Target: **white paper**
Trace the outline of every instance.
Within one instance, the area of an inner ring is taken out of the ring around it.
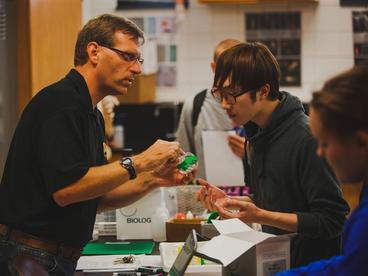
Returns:
[[[220,233],[220,235],[215,237],[209,241],[202,247],[197,249],[198,252],[221,261],[224,266],[228,265],[248,250],[257,244],[271,237],[275,237],[275,235],[256,231],[252,229],[247,225],[238,219],[230,219],[226,220],[212,220],[213,224]]]
[[[235,219],[217,220],[212,220],[212,222],[215,227],[220,233],[221,234],[225,234],[241,232],[252,231],[254,230],[246,224],[239,220],[240,219]]]
[[[139,259],[140,261],[142,266],[145,266],[162,267],[162,260],[160,255],[139,255]]]
[[[202,138],[204,158],[204,163],[207,181],[212,184],[218,186],[244,186],[244,173],[242,160],[232,152],[227,140],[228,135],[235,134],[235,131],[220,131],[208,130],[206,131],[202,131]]]
[[[149,40],[146,40],[142,47],[142,52],[144,60],[144,62],[142,66],[142,73],[145,75],[156,73],[158,71],[157,56],[157,45],[156,41],[152,39],[147,39]]]
[[[224,266],[228,265],[249,249],[255,245],[249,242],[240,240],[225,236],[226,235],[221,235],[213,238],[208,242],[200,248],[197,249],[198,252],[221,261]]]
[[[130,270],[134,270],[141,266],[140,260],[137,257],[134,263],[127,264],[115,263],[116,260],[120,259],[125,256],[131,256],[129,255],[97,255],[95,256],[82,256],[79,260],[78,259],[77,270],[88,270],[109,271],[113,270],[115,271]]]

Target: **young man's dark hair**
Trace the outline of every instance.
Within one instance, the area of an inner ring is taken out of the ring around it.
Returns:
[[[93,41],[97,43],[102,46],[112,47],[114,44],[114,35],[117,31],[121,31],[122,33],[131,35],[134,39],[141,40],[142,44],[144,41],[144,34],[135,23],[126,18],[119,17],[107,14],[106,14],[90,20],[89,20],[80,32],[79,32],[75,47],[74,64],[75,66],[82,65],[86,63],[88,59],[88,55],[86,49],[89,42]]]
[[[275,100],[278,98],[280,74],[278,62],[269,49],[262,43],[254,42],[256,43],[241,43],[222,53],[222,59],[218,60],[213,86],[221,89],[228,78],[229,78],[229,87],[232,88],[251,91],[253,101],[257,90],[268,83],[271,89],[267,97],[271,100]]]

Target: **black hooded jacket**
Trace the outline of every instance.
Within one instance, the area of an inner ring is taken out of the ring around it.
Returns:
[[[349,207],[342,197],[342,192],[332,171],[323,160],[317,156],[316,151],[317,144],[310,132],[308,124],[308,118],[305,114],[302,104],[298,98],[286,92],[280,92],[280,103],[271,116],[270,120],[264,129],[260,129],[251,121],[244,126],[246,131],[248,142],[248,148],[247,182],[254,197],[255,204],[260,208],[271,211],[290,213],[296,213],[298,220],[298,234],[292,239],[291,248],[291,267],[303,265],[315,260],[324,259],[340,253],[340,237]],[[278,235],[287,233],[286,231],[269,226],[263,224],[262,231]]]

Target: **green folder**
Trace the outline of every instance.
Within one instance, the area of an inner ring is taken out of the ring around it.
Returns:
[[[153,250],[154,246],[154,241],[135,241],[133,242],[117,242],[95,243],[91,242],[86,245],[82,253],[84,255],[112,255],[119,254],[123,255],[136,254],[151,254]]]

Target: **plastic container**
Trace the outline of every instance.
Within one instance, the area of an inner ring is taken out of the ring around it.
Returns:
[[[179,163],[177,167],[182,173],[189,173],[196,169],[198,165],[198,157],[193,154],[194,153],[188,152],[181,156],[179,162]]]
[[[114,130],[114,134],[113,138],[112,145],[114,149],[123,149],[124,147],[124,129],[123,125],[115,125]]]
[[[166,223],[169,219],[169,212],[167,208],[166,207],[164,197],[164,192],[163,188],[160,188],[161,198],[161,206],[156,209],[153,214],[151,218],[151,227],[152,239],[157,242],[166,241]]]
[[[166,241],[166,223],[169,219],[169,213],[166,207],[161,207],[157,208],[151,218],[152,239],[157,242]]]

